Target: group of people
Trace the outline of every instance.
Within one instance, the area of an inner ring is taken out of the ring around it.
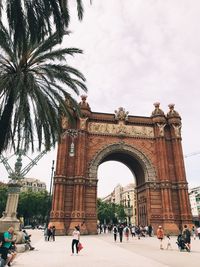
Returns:
[[[141,238],[139,237],[144,237],[147,235],[152,236],[153,234],[153,229],[152,225],[145,226],[139,225],[135,225],[131,224],[129,225],[121,223],[122,224],[107,224],[109,225],[103,224],[98,224],[97,226],[97,230],[98,234],[104,233],[104,234],[108,232],[109,233],[111,233],[116,226],[118,230],[119,229],[120,232],[122,230],[119,228],[123,228],[123,230],[126,226],[126,229],[127,233],[129,229],[129,233],[133,236],[137,236],[139,240]],[[128,230],[127,228],[128,226]]]
[[[78,255],[79,252],[82,247],[82,244],[80,242],[80,227],[76,225],[72,233],[72,238],[71,251],[72,251],[71,255]],[[55,241],[55,237],[56,229],[54,225],[49,225],[44,231],[45,242],[46,241]]]
[[[191,236],[192,234],[187,225],[184,225],[183,229],[180,233],[177,238],[177,242],[176,242],[180,250],[186,249],[188,251],[192,250],[191,249]],[[163,244],[163,240],[165,236],[164,230],[163,229],[161,225],[160,225],[157,230],[156,234],[158,239],[160,243],[160,249],[162,250],[164,249]],[[169,249],[167,248],[171,247],[170,237],[171,236],[167,235],[166,236],[168,240],[166,249]]]
[[[11,266],[13,261],[15,258],[17,254],[16,249],[16,242],[17,238],[13,227],[9,227],[8,231],[4,232],[1,236],[0,239],[0,267],[2,267],[6,265]],[[25,244],[29,250],[34,250],[34,248],[31,244],[31,240],[30,239],[31,235],[30,235],[25,231],[27,230],[23,230],[21,233],[21,242]]]
[[[46,229],[45,227],[44,233],[45,241],[51,241],[49,240],[55,241],[55,235],[56,229],[54,225],[49,225]]]
[[[135,225],[130,225],[124,224],[120,223],[122,224],[118,224],[110,225],[112,224],[106,225],[97,225],[97,229],[99,234],[104,233],[109,233],[113,232],[114,236],[114,240],[116,243],[118,235],[119,237],[119,241],[122,242],[124,236],[128,242],[129,238],[129,236],[135,237],[135,236],[139,239],[148,235],[151,237],[153,233],[153,228],[151,225],[147,226]]]

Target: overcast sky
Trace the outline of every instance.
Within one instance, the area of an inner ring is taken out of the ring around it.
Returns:
[[[169,103],[175,103],[175,108],[180,114],[182,118],[182,140],[184,154],[189,154],[200,150],[199,132],[200,98],[200,0],[194,0],[109,0],[93,0],[93,4],[89,6],[89,0],[86,0],[84,19],[81,23],[76,20],[73,12],[70,28],[73,33],[65,39],[63,45],[77,47],[84,50],[84,55],[76,56],[69,63],[83,72],[87,79],[88,93],[88,101],[92,111],[114,113],[114,110],[121,106],[125,108],[131,115],[150,116],[154,108],[153,103],[157,101],[161,103],[161,108],[167,113]],[[115,164],[107,162],[99,166],[99,197],[108,194],[117,183],[125,184],[134,181],[132,175],[126,167],[119,163]],[[47,182],[48,188],[51,175],[51,166],[52,160],[56,160],[56,151],[52,151],[39,162],[29,173],[26,177],[36,177],[43,181]],[[200,167],[200,154],[185,158],[185,163],[188,183],[190,187],[200,185],[199,179]],[[0,179],[6,181],[7,174],[3,165],[0,164]]]

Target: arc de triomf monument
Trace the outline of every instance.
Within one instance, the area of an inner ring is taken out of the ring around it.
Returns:
[[[156,229],[158,225],[163,225],[164,229],[170,233],[178,233],[179,229],[185,224],[191,224],[192,220],[184,163],[181,140],[181,117],[174,109],[174,105],[169,105],[169,110],[166,116],[160,108],[158,102],[154,104],[155,108],[150,117],[136,116],[129,115],[123,108],[119,108],[114,114],[92,112],[89,105],[86,100],[86,96],[82,96],[82,100],[80,106],[82,113],[82,118],[77,119],[75,128],[72,130],[66,119],[63,119],[63,134],[58,146],[56,172],[55,172],[52,208],[50,216],[51,223],[55,225],[57,230],[57,234],[70,234],[75,225],[79,225],[83,234],[97,234],[97,186],[98,182],[97,175],[98,168],[101,163],[111,160],[118,161],[125,164],[133,173],[136,179],[137,205],[137,223],[143,225],[151,224]]]

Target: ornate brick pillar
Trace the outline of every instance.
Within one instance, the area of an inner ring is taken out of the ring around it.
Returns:
[[[81,228],[81,232],[82,234],[86,234],[88,233],[85,222],[85,187],[87,179],[86,178],[86,145],[87,133],[83,131],[81,133],[80,131],[78,138],[77,137],[76,156],[75,172],[74,181],[73,198],[73,202],[71,216],[71,222],[68,230],[66,232],[71,233],[76,225],[79,225]]]
[[[160,182],[159,186],[162,200],[162,212],[160,223],[163,224],[166,229],[170,229],[174,232],[178,232],[178,228],[176,224],[171,222],[174,218],[172,203],[171,198],[172,200],[172,185],[170,180],[169,171],[169,165],[167,149],[166,140],[166,132],[165,128],[167,127],[167,121],[164,113],[159,107],[160,103],[154,103],[155,109],[152,113],[152,119],[155,124],[156,151],[157,153],[157,165],[159,178]]]
[[[69,141],[70,137],[66,135],[63,135],[60,140],[59,147],[58,145],[57,160],[56,171],[54,179],[53,195],[52,200],[52,207],[50,217],[50,221],[56,228],[56,233],[60,235],[62,235],[66,233],[65,224],[66,223],[65,216],[65,188],[67,180],[67,175],[66,171],[69,163]]]
[[[71,216],[71,221],[67,233],[71,233],[76,225],[80,226],[82,234],[88,234],[87,226],[85,218],[86,214],[85,207],[85,199],[87,179],[86,166],[87,168],[87,144],[88,140],[87,123],[88,118],[91,112],[89,104],[86,101],[87,96],[81,96],[82,101],[79,104],[81,110],[82,116],[78,121],[77,126],[79,133],[76,142],[75,167],[74,165],[74,179],[73,198],[73,202]]]
[[[180,220],[179,225],[180,229],[184,224],[191,224],[192,222],[192,218],[189,200],[188,189],[188,184],[186,180],[186,176],[184,163],[182,147],[181,140],[181,118],[178,112],[174,110],[174,104],[170,104],[169,107],[169,111],[167,115],[169,126],[170,124],[172,143],[172,148],[174,160],[174,169],[176,180],[176,187],[178,192],[179,202],[180,213],[179,218]]]

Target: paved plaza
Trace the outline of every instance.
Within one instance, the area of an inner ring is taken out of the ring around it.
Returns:
[[[81,236],[81,241],[84,247],[78,256],[71,256],[71,236],[62,236],[56,237],[56,241],[45,242],[44,240],[42,231],[35,230],[29,231],[32,235],[32,243],[37,248],[33,251],[28,251],[18,255],[12,266],[21,267],[25,266],[30,267],[46,267],[44,266],[53,267],[62,267],[66,266],[87,267],[129,267],[133,266],[138,267],[164,267],[168,266],[173,267],[183,266],[197,267],[200,263],[200,239],[192,240],[192,250],[190,253],[186,252],[179,252],[176,243],[176,238],[173,236],[171,240],[172,250],[160,250],[158,240],[154,237],[146,237],[139,240],[136,238],[132,238],[127,242],[125,239],[121,244],[118,240],[115,244],[112,234],[104,234],[96,236]],[[165,240],[165,248],[167,244],[167,240]]]

